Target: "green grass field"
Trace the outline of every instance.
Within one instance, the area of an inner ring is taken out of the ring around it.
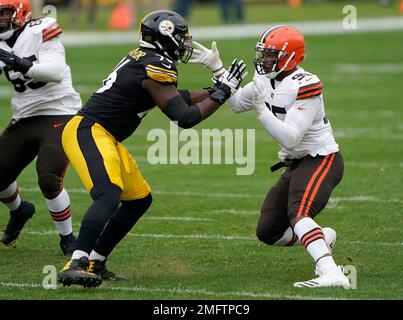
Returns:
[[[236,165],[150,165],[147,161],[147,150],[154,142],[146,140],[148,131],[154,128],[169,129],[169,121],[157,109],[148,115],[137,132],[125,143],[138,162],[142,172],[153,188],[154,202],[150,210],[109,257],[109,268],[129,277],[129,281],[118,283],[105,283],[93,291],[76,287],[45,290],[40,286],[44,277],[42,270],[45,265],[54,265],[59,270],[66,261],[59,249],[57,235],[37,186],[34,166],[30,165],[18,179],[23,199],[36,203],[37,213],[24,230],[15,248],[0,247],[0,299],[301,299],[403,299],[402,255],[403,243],[403,198],[402,194],[403,154],[403,105],[403,34],[398,32],[307,37],[308,58],[303,67],[319,75],[324,85],[327,116],[331,121],[345,161],[345,177],[336,189],[328,206],[316,220],[323,226],[332,226],[339,234],[334,256],[337,263],[356,266],[357,272],[357,289],[293,289],[292,282],[311,279],[314,267],[310,257],[302,247],[276,248],[263,245],[255,237],[255,229],[263,197],[281,173],[269,173],[269,166],[277,161],[278,145],[262,130],[253,113],[233,115],[226,105],[198,128],[235,128],[256,130],[256,170],[252,176],[236,176]],[[71,65],[75,86],[85,101],[130,47],[67,48],[68,59]],[[91,201],[71,166],[65,180],[65,187],[70,190],[75,233],[79,228],[80,221]],[[235,57],[242,58],[249,64],[249,81],[252,77],[255,39],[238,41],[220,41],[219,46],[225,65]],[[202,66],[182,64],[179,68],[181,88],[199,88],[209,85],[210,75]],[[0,100],[0,127],[4,129],[10,116],[9,97],[4,92]],[[5,227],[8,217],[6,207],[0,206],[0,229]],[[8,85],[2,78],[0,86],[5,89]]]

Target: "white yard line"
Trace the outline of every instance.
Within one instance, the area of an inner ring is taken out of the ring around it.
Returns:
[[[184,234],[180,235],[172,234],[158,234],[136,233],[128,233],[127,236],[142,238],[169,239],[201,240],[222,241],[220,240],[233,241],[258,241],[256,237],[240,236],[234,235],[224,236],[226,235],[203,234]],[[356,240],[352,241],[346,241],[340,240],[340,242],[350,245],[357,245],[380,246],[396,246],[398,247],[403,246],[403,242],[394,242],[396,243],[388,242],[372,242]],[[27,230],[22,232],[26,234],[41,236],[57,235],[57,231],[53,230],[39,231],[31,231]]]
[[[146,292],[150,293],[152,292],[176,294],[193,294],[209,296],[213,296],[226,297],[230,296],[235,297],[261,298],[282,299],[314,300],[344,300],[341,298],[328,296],[322,297],[295,295],[287,295],[272,293],[258,293],[241,291],[235,292],[219,292],[202,289],[170,288],[161,288],[157,287],[153,288],[149,288],[141,286],[131,287],[116,287],[105,285],[103,285],[95,290],[98,292],[101,291],[115,291],[138,292]],[[42,288],[42,284],[27,283],[0,282],[0,286],[4,288],[34,288],[32,289]],[[56,287],[59,289],[64,288],[60,285]]]
[[[267,29],[268,26],[287,23],[294,26],[301,30],[304,35],[311,35],[352,34],[366,32],[385,32],[395,30],[403,30],[403,17],[388,17],[380,18],[358,18],[358,28],[353,30],[347,30],[343,29],[343,19],[335,20],[312,21],[300,22],[286,22],[282,21],[263,24],[248,24],[225,26],[199,27],[191,28],[190,30],[195,40],[208,40],[253,38],[258,39],[263,31]],[[81,46],[85,47],[93,45],[114,45],[135,44],[138,38],[138,34],[135,30],[131,32],[64,32],[61,39],[66,46]]]
[[[236,198],[258,198],[260,199],[265,195],[252,193],[253,194],[243,193],[219,193],[197,192],[182,192],[160,191],[153,191],[153,194],[167,195],[182,196],[210,197],[217,198]],[[386,203],[390,203],[390,202],[402,204],[403,203],[403,199],[398,199],[394,198],[388,199],[382,199],[372,196],[357,195],[352,197],[332,197],[329,201],[340,202],[365,202]],[[39,193],[41,189],[37,188],[22,188],[22,187],[18,189],[23,192],[34,193]],[[88,191],[84,189],[66,189],[70,193],[88,193]]]

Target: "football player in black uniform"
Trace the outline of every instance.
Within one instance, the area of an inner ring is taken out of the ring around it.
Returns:
[[[216,76],[220,71],[222,82],[210,89],[194,90],[177,90],[178,75],[176,65],[180,62],[187,63],[192,56],[192,41],[186,21],[178,14],[170,11],[162,10],[150,13],[140,22],[140,48],[133,50],[120,61],[98,91],[94,93],[86,104],[66,126],[63,133],[62,142],[67,155],[93,199],[93,203],[84,216],[72,259],[64,266],[59,275],[59,281],[65,285],[77,284],[89,287],[98,286],[105,280],[120,280],[124,278],[113,273],[106,269],[105,264],[106,258],[146,211],[152,203],[151,188],[141,174],[135,161],[121,142],[134,132],[147,112],[157,106],[170,120],[175,121],[181,128],[190,128],[207,118],[219,108],[239,87],[246,74],[246,66],[243,61],[234,60],[229,69],[212,70]]]

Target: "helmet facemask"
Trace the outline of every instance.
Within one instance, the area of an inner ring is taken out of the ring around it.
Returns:
[[[280,50],[273,46],[266,47],[264,43],[258,42],[256,45],[256,58],[254,59],[254,63],[257,73],[261,75],[266,75],[270,79],[274,79],[282,72],[286,69],[289,63],[295,56],[295,51],[287,58],[286,50],[288,43],[286,42]],[[279,66],[280,62],[287,59],[281,67]],[[270,62],[269,66],[265,65]],[[266,59],[271,57],[271,60]],[[270,65],[272,66],[270,69]]]
[[[9,39],[12,35],[15,30],[13,26],[12,22],[15,17],[16,13],[14,9],[11,7],[3,7],[1,8],[0,9],[0,39],[5,40]]]
[[[188,35],[188,31],[186,34],[176,33],[167,29],[162,29],[160,24],[160,32],[164,35],[169,37],[172,42],[170,44],[166,44],[164,48],[159,42],[155,42],[160,48],[162,50],[172,59],[176,62],[180,61],[183,63],[187,63],[191,56],[193,51],[192,42],[192,37]]]

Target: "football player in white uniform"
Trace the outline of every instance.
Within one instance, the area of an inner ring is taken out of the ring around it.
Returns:
[[[61,145],[61,136],[64,126],[81,107],[81,98],[72,86],[70,67],[66,64],[64,48],[59,38],[62,30],[54,18],[45,18],[31,21],[30,0],[0,0],[0,70],[14,87],[15,95],[11,100],[12,116],[10,123],[0,137],[0,149],[2,153],[0,160],[0,200],[10,209],[10,218],[3,236],[2,242],[6,245],[12,244],[18,237],[25,223],[31,218],[35,211],[34,205],[20,198],[16,180],[23,169],[37,157],[36,166],[39,186],[44,196],[48,209],[60,235],[60,245],[64,255],[70,255],[74,249],[75,238],[72,231],[69,196],[63,186],[63,178],[68,162]]]
[[[349,287],[349,281],[333,260],[331,252],[336,239],[336,232],[330,228],[322,228],[312,219],[325,207],[332,191],[343,177],[343,161],[338,145],[335,141],[330,123],[325,116],[321,82],[317,76],[306,71],[298,66],[305,58],[305,41],[303,35],[295,28],[288,26],[277,26],[266,29],[256,47],[256,58],[254,62],[256,71],[253,81],[241,88],[227,101],[234,112],[242,112],[255,109],[258,115],[258,119],[266,130],[280,145],[281,149],[279,153],[280,162],[271,167],[272,171],[287,167],[275,185],[270,189],[263,203],[257,229],[257,238],[268,245],[289,246],[299,243],[305,247],[316,263],[315,273],[318,278],[302,282],[296,282],[293,286],[309,288],[339,286]],[[211,51],[201,46],[196,47],[197,61],[205,64],[213,62],[218,59],[218,52],[214,45]]]
[[[349,281],[338,266],[334,262],[331,251],[336,239],[336,232],[330,228],[321,228],[313,219],[326,205],[333,190],[342,178],[344,165],[338,145],[335,141],[330,123],[325,114],[321,82],[317,76],[306,71],[298,66],[305,59],[305,41],[303,35],[296,29],[290,26],[275,26],[266,30],[257,44],[255,64],[256,71],[253,81],[237,92],[229,102],[231,108],[235,113],[255,109],[258,115],[258,119],[266,130],[280,145],[281,149],[279,153],[280,162],[272,167],[272,172],[282,167],[287,167],[277,182],[270,190],[265,198],[257,228],[257,238],[268,245],[289,246],[299,242],[305,247],[316,263],[316,279],[294,283],[295,287],[309,288],[339,286],[349,287]]]

